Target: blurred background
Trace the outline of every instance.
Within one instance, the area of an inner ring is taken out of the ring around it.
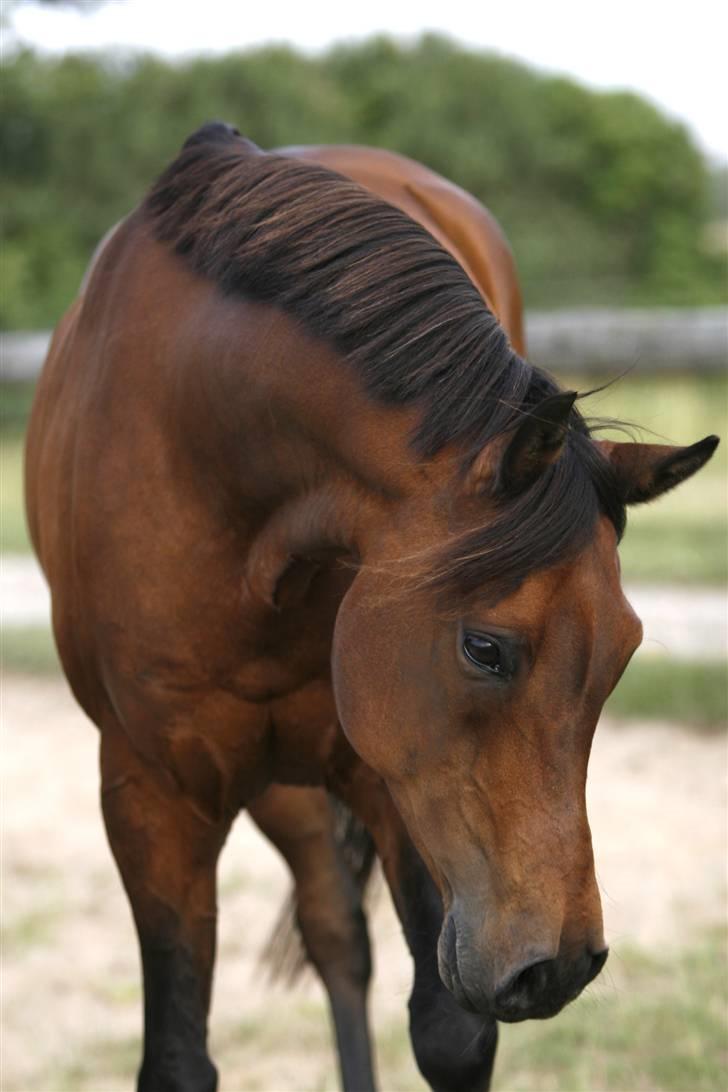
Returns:
[[[708,467],[681,490],[632,515],[621,554],[627,592],[645,624],[645,643],[606,708],[590,764],[590,811],[612,955],[606,973],[556,1021],[505,1028],[496,1069],[495,1090],[633,1091],[722,1089],[727,1086],[726,831],[726,647],[728,340],[728,152],[725,8],[695,0],[686,19],[668,4],[512,1],[503,12],[462,2],[390,5],[374,0],[355,12],[325,4],[234,5],[222,0],[82,0],[75,3],[3,0],[0,123],[1,278],[0,558],[3,734],[3,1090],[13,1092],[131,1088],[141,1020],[139,973],[130,916],[105,843],[98,811],[95,739],[60,675],[50,633],[47,594],[30,552],[22,508],[23,430],[50,330],[73,298],[92,251],[107,228],[132,208],[191,131],[210,117],[230,121],[262,147],[321,142],[374,144],[410,155],[464,186],[495,212],[513,247],[523,287],[531,358],[581,390],[628,373],[586,405],[589,413],[635,422],[641,437],[685,444],[714,431],[725,441]],[[336,1088],[323,996],[311,980],[291,991],[268,981],[257,957],[287,886],[284,869],[251,826],[241,819],[222,860],[220,949],[212,1021],[212,1045],[226,1091]],[[422,1088],[408,1045],[405,1020],[410,966],[384,891],[371,905],[378,972],[372,1002],[382,1090]]]

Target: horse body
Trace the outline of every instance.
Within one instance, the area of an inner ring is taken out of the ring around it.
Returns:
[[[314,675],[328,677],[333,613],[325,594],[300,618],[265,618],[266,635],[251,627],[251,603],[243,595],[246,559],[259,528],[281,507],[281,499],[306,492],[306,504],[326,503],[310,493],[311,478],[347,475],[350,492],[342,503],[360,504],[367,494],[367,521],[378,506],[385,522],[389,507],[371,502],[374,495],[415,493],[420,483],[407,445],[413,413],[388,414],[387,422],[334,360],[334,354],[276,312],[222,299],[212,284],[202,285],[132,217],[117,232],[100,259],[95,278],[59,328],[43,376],[28,440],[29,518],[36,548],[54,593],[55,619],[63,659],[77,697],[94,720],[108,702],[135,702],[140,688],[145,709],[160,688],[164,716],[175,689],[184,693],[180,704],[203,700],[204,687],[235,709],[260,702],[260,694],[292,693]],[[401,157],[372,150],[321,148],[295,151],[350,175],[418,218],[469,269],[469,263],[434,220],[435,198],[416,199],[437,176]],[[514,306],[518,291],[510,259],[491,218],[467,195],[462,195],[481,213],[483,229],[495,245],[477,252],[481,292]],[[313,771],[322,733],[315,727],[299,748],[310,768],[306,780],[321,779]],[[155,616],[157,582],[163,572],[165,623]],[[94,497],[92,516],[83,519],[74,497]],[[337,572],[332,593],[335,606],[350,580]],[[440,188],[456,208],[462,193],[441,180]],[[285,660],[259,657],[260,647],[285,649]],[[118,695],[104,692],[117,670],[125,679]],[[118,451],[144,452],[143,468],[128,457],[121,466]],[[512,338],[521,346],[520,315],[509,316]],[[305,375],[297,366],[302,341],[307,345]],[[215,421],[215,430],[199,429],[200,413]],[[281,444],[280,419],[295,426]],[[100,633],[103,650],[94,650],[95,666],[87,658]],[[440,220],[455,218],[444,200]],[[125,543],[109,560],[109,542]],[[133,633],[129,648],[120,647],[126,633]],[[345,418],[335,411],[342,405],[352,408]],[[190,634],[206,634],[190,648]],[[323,448],[335,454],[324,466]],[[120,667],[99,669],[99,659]],[[110,631],[107,619],[120,620]]]
[[[440,975],[461,1005],[468,1039],[483,1028],[477,1055],[485,1088],[492,1060],[494,1020],[555,1013],[597,972],[606,957],[583,792],[590,740],[600,708],[639,640],[639,625],[620,591],[614,522],[602,513],[581,548],[490,597],[463,596],[455,619],[419,570],[451,541],[472,542],[473,528],[498,517],[501,494],[520,505],[562,456],[573,400],[554,393],[542,411],[465,459],[456,435],[424,457],[412,445],[424,413],[417,397],[374,399],[356,369],[298,313],[312,302],[276,306],[264,293],[225,290],[185,259],[192,243],[166,244],[148,202],[117,229],[98,255],[86,288],[56,332],[27,434],[27,498],[32,538],[52,590],[54,631],[64,668],[79,702],[101,730],[102,807],[110,842],[132,904],[142,949],[145,985],[145,1049],[140,1088],[212,1089],[216,1078],[204,1045],[215,944],[215,864],[233,819],[271,785],[328,786],[352,807],[375,838],[411,946],[431,990],[438,931]],[[482,209],[467,236],[468,198],[408,161],[354,149],[315,149],[295,154],[347,173],[414,217],[443,242],[502,316],[516,345],[522,340],[518,293],[507,249]],[[636,462],[621,448],[596,457],[650,496],[698,469],[713,447],[676,455],[642,445]],[[187,155],[194,168],[214,162],[218,143],[234,158],[262,153],[204,129]],[[367,1068],[361,1036],[350,1048],[350,1081]],[[342,264],[342,282],[359,292],[363,266]],[[417,952],[417,905],[424,902],[426,953]],[[301,174],[303,198],[328,176]],[[276,260],[278,214],[269,216],[272,262]],[[337,1000],[363,1015],[344,982]],[[436,995],[437,1013],[451,1013],[449,994]],[[467,552],[456,561],[466,576],[473,557]],[[363,337],[377,327],[364,308]],[[167,202],[173,176],[158,191]],[[405,604],[400,589],[415,575]],[[356,209],[358,191],[342,191]],[[213,261],[211,242],[198,261]]]

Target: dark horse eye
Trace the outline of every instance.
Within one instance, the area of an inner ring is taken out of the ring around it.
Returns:
[[[463,640],[463,651],[467,659],[480,669],[498,675],[504,675],[506,671],[501,656],[501,650],[498,642],[489,637],[468,633]]]

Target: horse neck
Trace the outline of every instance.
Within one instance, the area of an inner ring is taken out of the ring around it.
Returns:
[[[442,475],[438,459],[423,463],[414,452],[410,442],[420,418],[420,410],[376,403],[365,389],[355,367],[278,308],[223,294],[215,285],[191,273],[166,247],[146,242],[136,253],[133,299],[126,307],[127,328],[144,331],[145,350],[156,362],[146,386],[153,380],[153,411],[185,471],[209,512],[216,511],[220,526],[234,531],[238,550],[254,552],[256,540],[266,533],[282,551],[287,535],[293,544],[304,540],[333,541],[334,549],[352,541],[381,544],[406,508],[415,503],[425,517],[434,506]],[[160,318],[150,327],[146,315],[166,316],[168,311],[149,305],[161,291],[174,303],[173,320]]]
[[[326,497],[325,504],[330,513],[338,498],[348,507],[354,503],[387,509],[427,487],[425,478],[409,442],[419,415],[415,410],[378,405],[367,394],[353,366],[274,307],[220,297],[216,301],[202,340],[188,356],[190,365],[183,387],[182,417],[189,432],[196,429],[202,460],[226,476],[237,502],[269,517],[285,507],[304,505],[306,497]],[[205,437],[199,435],[201,415],[213,425]]]

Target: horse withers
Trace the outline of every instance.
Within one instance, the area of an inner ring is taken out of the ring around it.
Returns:
[[[32,538],[52,590],[54,633],[76,699],[100,729],[102,806],[108,837],[133,909],[143,961],[145,1033],[139,1089],[211,1090],[217,1085],[206,1042],[215,943],[217,859],[235,815],[275,785],[327,786],[371,831],[416,957],[413,1033],[433,1017],[416,968],[435,963],[468,1028],[481,1028],[481,1074],[469,1086],[487,1088],[496,1022],[554,1015],[597,974],[607,956],[584,797],[588,753],[599,712],[640,640],[641,626],[621,592],[617,551],[626,505],[651,499],[699,470],[717,445],[714,436],[685,448],[596,441],[569,393],[520,356],[520,303],[508,251],[489,216],[468,196],[411,162],[365,149],[264,151],[218,123],[200,129],[99,253],[82,294],[57,329],[35,400],[27,441],[27,501]],[[417,1059],[433,1087],[447,1087],[448,1055],[422,1046]],[[349,1058],[348,1086],[372,1087],[360,1053]],[[418,935],[417,916],[424,899],[427,928]]]

